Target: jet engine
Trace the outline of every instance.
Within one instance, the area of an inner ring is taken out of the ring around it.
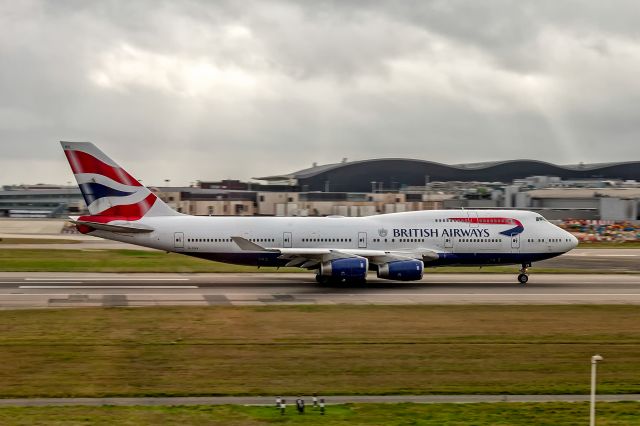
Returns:
[[[368,268],[368,259],[361,257],[354,257],[352,258],[348,258],[334,259],[321,264],[318,276],[337,281],[357,281],[366,279]]]
[[[420,280],[423,276],[424,268],[423,262],[419,260],[402,260],[398,261],[394,261],[379,265],[377,276],[380,278],[393,280],[406,281]]]

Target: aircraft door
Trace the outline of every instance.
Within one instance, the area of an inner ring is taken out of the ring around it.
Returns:
[[[284,232],[283,235],[283,248],[291,248],[292,246],[292,233],[290,232]]]
[[[452,237],[450,237],[446,236],[445,238],[444,236],[444,248],[447,249],[452,249],[453,247],[453,241]]]
[[[512,251],[519,251],[520,247],[520,236],[518,235],[512,235],[511,238],[511,243]]]
[[[467,213],[469,220],[469,224],[471,228],[478,228],[479,225],[478,214],[476,211],[468,211]]]
[[[184,233],[180,232],[175,232],[174,235],[174,247],[177,248],[184,248]]]
[[[365,232],[359,232],[358,235],[358,248],[366,248],[367,246],[367,233]]]

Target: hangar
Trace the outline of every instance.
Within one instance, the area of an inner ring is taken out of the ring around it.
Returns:
[[[260,177],[254,179],[275,183],[286,183],[297,187],[299,191],[350,192],[363,192],[397,190],[410,186],[423,186],[427,183],[437,181],[459,181],[500,182],[509,183],[516,179],[520,179],[532,176],[556,176],[565,180],[580,179],[615,179],[640,181],[640,161],[627,162],[569,165],[560,165],[534,160],[517,160],[494,162],[451,165],[423,160],[391,158],[389,159],[375,159],[319,165],[288,174]]]

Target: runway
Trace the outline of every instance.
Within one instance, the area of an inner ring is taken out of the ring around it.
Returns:
[[[322,286],[316,283],[312,274],[268,273],[236,274],[98,274],[76,273],[0,273],[0,309],[82,307],[155,306],[282,305],[313,304],[556,304],[640,304],[640,275],[626,274],[585,274],[581,275],[545,274],[531,275],[528,286],[516,284],[515,274],[426,274],[422,281],[407,283],[386,281],[373,278],[364,286]]]

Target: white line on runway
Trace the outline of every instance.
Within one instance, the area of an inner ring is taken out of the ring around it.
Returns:
[[[62,282],[58,281],[48,281],[46,282],[40,282],[40,284],[82,284],[82,282],[80,281],[66,281]],[[5,284],[23,284],[26,282],[22,281],[0,281],[0,285]]]
[[[595,257],[638,257],[638,255],[631,254],[596,254],[591,256]]]
[[[200,286],[118,286],[102,286],[80,285],[24,285],[18,287],[21,289],[111,289],[115,290],[118,289],[198,289]]]
[[[119,278],[106,277],[102,278],[80,278],[81,281],[189,281],[191,278]],[[65,281],[71,279],[68,277],[66,278],[25,278],[24,281]]]
[[[375,296],[390,297],[435,297],[490,298],[494,296],[512,297],[519,296],[524,298],[547,297],[551,296],[562,297],[573,297],[578,299],[581,297],[640,297],[640,293],[533,293],[529,294],[509,293],[430,293],[408,294],[330,294],[292,294],[291,296],[302,299],[316,298],[323,299],[334,299],[348,297],[359,298],[363,298]],[[261,294],[241,293],[234,294],[230,293],[200,293],[188,293],[189,296],[221,295],[234,300],[235,297],[251,297],[255,298],[280,296],[285,293],[270,294],[260,293]],[[0,293],[0,300],[9,296],[31,297],[58,296],[66,293],[38,293],[4,294]],[[163,297],[174,297],[177,293],[134,293],[128,295],[132,297],[142,297],[146,298]],[[45,289],[87,289],[81,286],[75,287],[71,286],[65,287],[44,286],[36,288]],[[136,287],[133,289],[174,289],[174,287]],[[88,289],[128,289],[124,287],[91,287]],[[99,293],[95,295],[112,294],[110,293]],[[175,287],[175,289],[182,289],[186,287]],[[198,288],[194,286],[185,288]]]
[[[640,256],[640,255],[636,254],[602,254],[580,253],[568,253],[570,254],[565,254],[565,256],[569,256],[590,257],[636,257]]]
[[[511,297],[516,296],[533,297],[544,296],[542,297],[553,296],[587,296],[591,297],[600,296],[640,296],[640,292],[636,293],[530,293],[526,294],[520,293],[348,293],[300,294],[289,294],[292,296],[301,298],[326,297],[330,298],[347,296],[352,297],[369,297],[373,296],[390,297],[420,297],[425,296],[429,297],[434,296],[464,296],[483,297],[504,296]],[[285,293],[201,293],[205,295],[223,295],[228,297],[265,296],[273,296],[290,295]]]

